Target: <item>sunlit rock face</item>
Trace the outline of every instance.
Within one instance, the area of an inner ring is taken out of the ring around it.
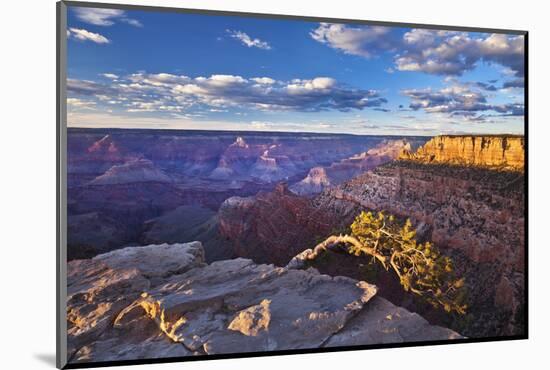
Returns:
[[[96,256],[92,259],[71,261],[68,266],[68,333],[69,363],[76,363],[216,354],[370,344],[453,339],[462,338],[456,332],[442,327],[430,325],[426,320],[377,296],[377,288],[371,284],[345,277],[323,275],[313,269],[304,270],[291,270],[271,265],[260,265],[243,258],[219,261],[208,265],[204,263],[204,252],[199,242],[182,244],[169,244],[127,248]]]
[[[525,145],[523,136],[438,136],[433,138],[420,148],[414,153],[407,151],[403,153],[402,158],[414,160],[426,163],[444,163],[493,167],[497,167],[505,169],[522,170],[524,166],[524,147]]]

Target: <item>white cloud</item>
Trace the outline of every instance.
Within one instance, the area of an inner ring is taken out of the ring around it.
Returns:
[[[118,75],[110,73],[103,73],[102,76],[108,78],[108,79],[112,79],[115,80],[119,78]]]
[[[337,83],[335,79],[326,77],[319,77],[309,80],[293,80],[292,83],[287,85],[286,87],[289,92],[293,94],[309,93],[313,90],[325,90],[334,87]]]
[[[335,79],[327,77],[318,77],[311,79],[296,79],[289,81],[277,81],[268,77],[248,78],[232,75],[216,75],[192,78],[187,76],[164,73],[155,74],[138,73],[122,77],[107,84],[86,80],[68,79],[68,92],[73,96],[92,96],[103,102],[111,100],[118,102],[121,108],[133,111],[151,111],[166,112],[170,111],[187,112],[192,108],[208,109],[245,108],[267,111],[291,111],[310,112],[330,110],[347,111],[380,106],[387,102],[376,90],[355,89],[338,83]]]
[[[68,37],[76,40],[85,41],[91,41],[98,44],[107,44],[111,41],[104,36],[98,33],[91,32],[84,29],[70,28],[67,32]]]
[[[87,100],[84,100],[76,98],[68,98],[67,100],[67,104],[70,109],[89,109],[94,110],[96,105],[96,102]]]
[[[459,83],[454,81],[451,85],[438,90],[430,89],[411,89],[403,90],[402,94],[410,98],[411,102],[409,106],[413,111],[422,110],[427,113],[445,114],[449,117],[458,117],[469,121],[484,122],[488,117],[503,116],[522,116],[524,111],[524,104],[516,103],[497,104],[489,102],[487,94],[485,93],[486,89],[478,84],[468,83]],[[493,112],[495,113],[489,114],[485,112]]]
[[[227,30],[231,37],[236,39],[240,41],[240,42],[248,47],[253,47],[266,50],[270,50],[272,48],[271,47],[268,42],[260,40],[261,39],[256,38],[252,38],[247,34],[241,31]]]
[[[74,7],[74,12],[77,18],[81,21],[90,24],[98,26],[109,26],[114,25],[116,21],[120,21],[137,27],[142,27],[143,25],[137,20],[126,17],[126,13],[122,10],[116,9],[94,8],[82,7]]]
[[[464,32],[449,32],[420,29],[414,29],[404,34],[403,43],[404,52],[395,58],[396,68],[403,71],[418,71],[432,74],[458,76],[469,70],[474,69],[479,62],[497,63],[512,70],[515,75],[523,76],[524,70],[524,43],[523,36],[513,36],[501,34],[490,34],[484,37],[473,37]]]
[[[99,26],[110,26],[114,24],[114,19],[124,16],[124,11],[116,9],[104,9],[96,8],[78,7],[74,9],[76,17],[80,20],[86,23]]]
[[[143,25],[139,20],[127,18],[121,18],[120,20],[123,22],[136,27],[143,27]]]
[[[270,85],[274,84],[276,82],[274,79],[267,77],[261,77],[257,78],[251,78],[252,81],[254,81],[259,84]]]
[[[392,28],[377,26],[363,26],[353,27],[342,24],[321,23],[318,28],[311,32],[310,35],[313,39],[321,43],[327,44],[330,47],[342,51],[347,54],[360,56],[369,58],[376,54],[381,50],[387,50],[393,48],[393,40],[388,36]]]
[[[394,37],[391,32],[391,28],[379,26],[352,26],[341,24],[320,23],[318,27],[309,34],[313,39],[334,49],[339,50],[347,54],[370,58],[384,52],[393,52],[395,69],[403,71],[413,71],[446,76],[458,76],[467,71],[474,69],[480,62],[495,63],[509,69],[517,77],[522,77],[524,73],[524,37],[501,34],[487,34],[483,36],[473,36],[467,32],[445,31],[439,31],[423,29],[413,29],[405,33],[401,39]]]

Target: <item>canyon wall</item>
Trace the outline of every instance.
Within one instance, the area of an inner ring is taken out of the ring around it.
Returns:
[[[522,170],[524,166],[524,154],[525,140],[523,136],[438,136],[433,138],[415,152],[404,151],[400,158],[419,161],[425,163],[446,163],[464,165],[469,165],[491,167],[499,167],[505,169]]]

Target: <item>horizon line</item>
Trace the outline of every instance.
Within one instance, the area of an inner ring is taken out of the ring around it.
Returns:
[[[153,130],[176,131],[207,132],[218,132],[237,133],[241,132],[252,133],[277,134],[307,134],[330,135],[370,136],[394,136],[398,137],[402,136],[415,137],[455,136],[512,136],[525,137],[525,133],[509,133],[511,132],[498,133],[440,133],[432,135],[428,134],[366,134],[343,132],[324,132],[302,131],[278,131],[256,130],[251,130],[211,129],[173,128],[151,127],[141,127],[137,128],[127,127],[96,127],[74,126],[66,126],[67,129],[90,130]]]

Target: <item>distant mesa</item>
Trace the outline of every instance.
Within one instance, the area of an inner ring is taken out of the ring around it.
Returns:
[[[402,159],[416,161],[424,163],[443,163],[463,165],[498,168],[508,170],[517,170],[522,171],[524,168],[525,144],[523,136],[513,136],[499,135],[491,136],[438,136],[433,138],[413,153],[407,150],[403,151],[399,158]]]
[[[216,168],[211,173],[208,177],[214,180],[228,180],[237,176],[246,174],[248,172],[249,168],[261,153],[260,149],[249,146],[244,139],[245,138],[239,136],[233,143],[228,146],[220,157]]]
[[[165,173],[154,165],[150,160],[144,159],[138,159],[136,160],[132,160],[120,165],[114,165],[103,174],[97,177],[90,182],[89,185],[109,185],[135,183],[152,182],[169,183],[173,180]]]

